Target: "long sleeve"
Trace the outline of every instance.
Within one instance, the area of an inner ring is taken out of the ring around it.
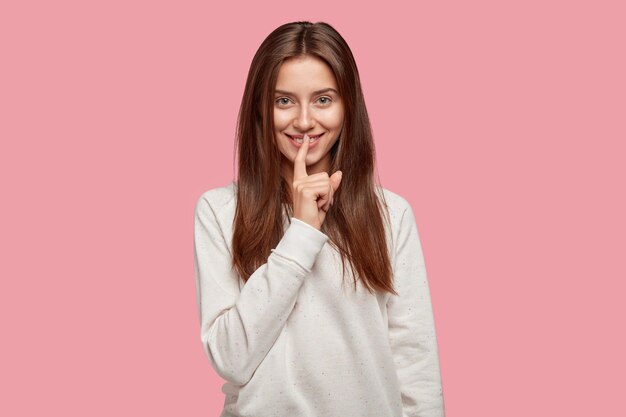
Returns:
[[[199,199],[195,207],[194,226],[194,256],[195,278],[200,325],[200,336],[204,351],[218,374],[226,380],[238,385],[246,385],[278,337],[295,304],[299,290],[306,276],[311,270],[319,253],[328,239],[327,235],[308,224],[293,217],[282,238],[265,263],[254,272],[240,291],[237,276],[231,265],[231,253],[216,217],[214,208],[209,199],[210,193],[205,193]]]
[[[396,256],[394,268],[394,274],[398,296],[391,295],[387,303],[389,338],[400,384],[403,407],[403,417],[444,417],[445,413],[437,341],[429,288],[421,244],[412,208],[408,202],[401,218],[396,245]]]

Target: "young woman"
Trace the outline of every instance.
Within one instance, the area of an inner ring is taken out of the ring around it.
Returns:
[[[436,335],[424,260],[412,207],[405,199],[374,182],[374,144],[356,64],[346,41],[327,23],[294,22],[278,27],[264,40],[252,61],[239,114],[237,131],[238,181],[202,193],[195,208],[195,271],[202,346],[215,371],[226,381],[221,391],[226,395],[221,417],[317,416],[322,417],[445,416]]]

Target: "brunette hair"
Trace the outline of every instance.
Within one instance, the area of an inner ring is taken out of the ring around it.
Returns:
[[[323,221],[321,231],[329,236],[329,243],[340,253],[344,277],[346,272],[345,261],[349,260],[355,289],[358,278],[369,292],[384,291],[397,295],[393,287],[391,266],[383,221],[390,222],[382,189],[375,180],[375,152],[372,133],[355,60],[347,43],[333,27],[324,22],[298,21],[282,25],[269,34],[259,47],[251,63],[237,120],[236,144],[238,159],[238,179],[236,183],[236,207],[233,221],[232,266],[245,282],[267,259],[284,234],[284,216],[291,217],[293,210],[290,194],[290,184],[282,177],[280,168],[282,155],[276,143],[273,120],[274,92],[280,67],[285,60],[309,55],[321,59],[332,69],[344,107],[344,121],[340,136],[330,151],[331,159],[329,175],[340,169],[343,174],[341,183],[333,197],[334,202]]]

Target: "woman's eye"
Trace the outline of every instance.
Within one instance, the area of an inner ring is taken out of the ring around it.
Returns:
[[[281,97],[276,100],[275,103],[281,105],[287,105],[291,101],[290,99],[285,97]],[[320,103],[325,105],[330,103],[332,100],[328,97],[321,97],[317,100],[324,100]]]

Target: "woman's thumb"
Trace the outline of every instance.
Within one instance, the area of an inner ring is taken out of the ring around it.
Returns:
[[[339,186],[341,182],[342,176],[342,171],[338,171],[332,176],[333,182],[332,180],[333,189],[336,190]]]

